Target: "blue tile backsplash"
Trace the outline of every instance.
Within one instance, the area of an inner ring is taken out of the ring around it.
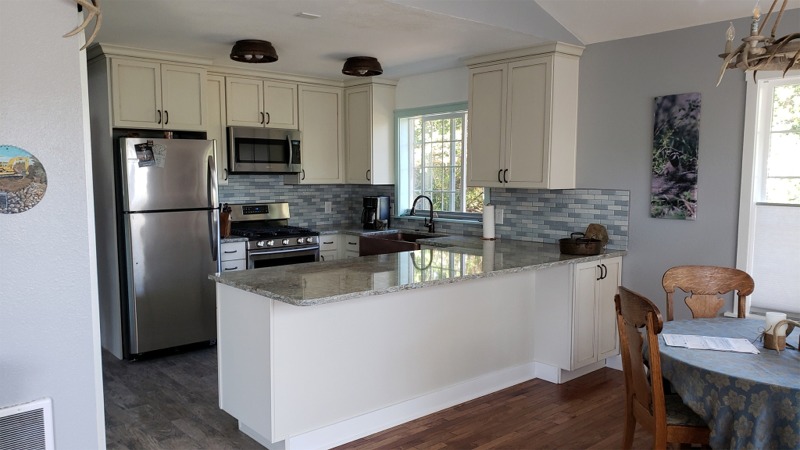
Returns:
[[[501,238],[529,241],[554,243],[573,232],[583,232],[590,223],[596,223],[606,226],[609,236],[609,249],[626,249],[628,244],[629,202],[629,191],[600,189],[576,189],[564,190],[491,188],[490,202],[504,211],[503,224],[496,225],[496,237]],[[246,175],[236,175],[229,178],[228,185],[220,186],[220,201],[230,203],[286,201],[290,203],[291,216],[290,224],[305,227],[329,229],[339,227],[352,227],[360,222],[362,197],[372,195],[389,195],[392,199],[392,210],[394,215],[394,185],[371,186],[367,185],[284,185],[282,176]],[[481,223],[457,222],[447,222],[439,220],[435,231],[450,234],[479,236],[483,233]],[[392,217],[391,226],[395,228],[422,229],[422,221]],[[332,202],[332,213],[325,213],[325,202]]]

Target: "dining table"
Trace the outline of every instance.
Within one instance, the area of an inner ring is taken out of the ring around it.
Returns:
[[[665,321],[659,339],[662,376],[669,381],[673,390],[680,395],[684,402],[706,422],[711,430],[709,445],[714,449],[800,449],[800,355],[797,331],[787,337],[787,343],[792,346],[780,351],[764,348],[763,339],[759,340],[765,321],[759,319],[716,317],[718,318]],[[684,348],[665,345],[663,334],[675,334],[749,339],[756,346],[758,354]]]

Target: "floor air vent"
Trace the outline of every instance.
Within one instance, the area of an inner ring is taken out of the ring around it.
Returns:
[[[0,408],[0,449],[7,450],[54,450],[52,410],[52,402],[50,398],[45,398],[27,403]]]

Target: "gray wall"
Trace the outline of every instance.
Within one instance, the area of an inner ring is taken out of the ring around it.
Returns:
[[[0,407],[47,397],[53,398],[55,447],[63,450],[105,448],[105,441],[97,292],[96,287],[95,238],[92,218],[88,134],[88,105],[86,94],[85,56],[79,51],[82,41],[80,35],[65,39],[61,36],[79,23],[75,2],[54,1],[4,0],[0,20],[0,60],[3,68],[0,75],[0,144],[17,146],[27,150],[39,159],[47,173],[48,185],[42,202],[20,214],[0,214],[0,364]]]
[[[717,55],[724,50],[724,37],[728,22],[587,46],[581,60],[580,74],[577,177],[580,187],[624,189],[630,191],[629,253],[624,262],[623,284],[645,295],[663,308],[665,295],[660,283],[664,271],[674,265],[690,264],[735,265],[745,94],[744,74],[740,71],[728,71],[719,87],[715,87],[721,63]],[[654,98],[658,96],[699,91],[702,96],[701,105],[697,219],[692,221],[649,218],[650,171],[653,128]],[[736,21],[737,41],[748,27],[747,21]],[[688,309],[682,304],[676,306],[676,317],[689,317]],[[784,23],[798,23],[789,16],[784,18]]]

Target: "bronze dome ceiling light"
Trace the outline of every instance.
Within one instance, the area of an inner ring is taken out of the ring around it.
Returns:
[[[383,73],[383,69],[377,59],[373,57],[361,56],[347,58],[347,59],[342,69],[342,74],[359,77],[365,77],[381,75]]]
[[[274,48],[270,42],[261,40],[240,40],[235,43],[230,54],[230,58],[235,61],[249,63],[270,63],[278,60],[278,56]]]

